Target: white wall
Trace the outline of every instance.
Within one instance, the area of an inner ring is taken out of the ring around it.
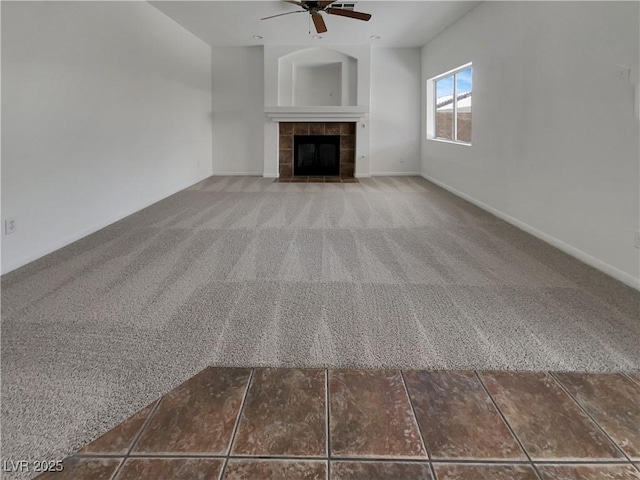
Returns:
[[[421,109],[421,84],[420,80],[421,64],[421,53],[419,48],[371,48],[371,95],[370,118],[371,138],[370,167],[371,175],[419,174],[421,170],[420,163]]]
[[[423,47],[423,88],[427,79],[472,60],[474,71],[472,148],[425,139],[423,111],[422,148],[423,174],[451,188],[540,237],[637,288],[639,275],[639,250],[634,247],[634,230],[640,229],[639,192],[639,122],[634,113],[633,86],[617,74],[617,64],[628,64],[637,70],[639,55],[639,4],[634,2],[484,2]]]
[[[342,63],[330,63],[332,64],[309,65],[295,65],[294,70],[294,80],[293,105],[298,106],[338,106],[342,104]]]
[[[211,92],[210,47],[146,2],[2,2],[2,218],[16,218],[18,231],[2,238],[2,273],[16,268],[211,175]]]
[[[263,47],[212,47],[213,141],[213,171],[215,175],[262,175],[264,160],[264,87]]]

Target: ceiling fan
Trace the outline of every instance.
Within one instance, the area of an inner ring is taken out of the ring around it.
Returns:
[[[333,15],[337,15],[360,20],[367,21],[371,18],[370,14],[339,8],[332,8],[331,5],[337,0],[317,0],[319,1],[305,0],[298,1],[292,0],[283,0],[284,2],[296,5],[303,9],[262,18],[261,20],[269,19],[290,14],[308,12],[311,16],[316,30],[318,34],[327,32],[327,27],[321,14],[322,12]]]

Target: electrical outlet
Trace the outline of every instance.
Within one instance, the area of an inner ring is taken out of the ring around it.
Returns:
[[[636,231],[634,235],[634,247],[640,249],[640,231]]]
[[[7,235],[11,234],[15,232],[17,227],[17,223],[16,219],[11,218],[13,219],[6,219],[5,222],[5,235]]]

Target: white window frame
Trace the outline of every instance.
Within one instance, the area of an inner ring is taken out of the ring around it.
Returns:
[[[457,82],[455,76],[456,74],[469,68],[473,68],[472,61],[466,64],[438,75],[427,80],[426,90],[427,106],[426,124],[427,128],[426,137],[428,140],[432,140],[440,142],[466,146],[472,146],[471,142],[462,141],[455,139],[457,136]],[[453,75],[453,132],[454,139],[441,138],[436,136],[436,117],[437,99],[436,82]]]

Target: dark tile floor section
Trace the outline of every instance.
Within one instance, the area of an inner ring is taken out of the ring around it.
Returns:
[[[240,456],[275,456],[326,457],[326,394],[325,389],[326,375],[324,370],[268,369],[256,369],[246,398],[243,412],[235,438],[232,454]]]
[[[422,443],[419,430],[399,371],[350,370],[329,371],[329,385],[331,453],[334,457],[427,459],[427,455]]]
[[[325,480],[327,473],[327,461],[289,460],[260,460],[230,459],[227,464],[224,476],[225,480],[252,480],[257,479],[284,480]]]
[[[438,480],[538,480],[533,467],[529,465],[500,465],[478,464],[474,465],[466,464],[436,464],[434,467],[436,474]]]
[[[640,480],[640,465],[638,461],[640,413],[637,400],[640,396],[640,375],[525,372],[454,372],[342,370],[207,368],[64,461],[63,472],[42,474],[38,479],[111,480],[143,480],[197,478],[217,480],[350,480]]]
[[[132,453],[136,455],[167,455],[186,454],[227,455],[233,432],[250,376],[250,369],[216,368],[207,368],[163,397],[139,439],[134,446]]]
[[[427,447],[433,459],[441,459],[528,460],[510,431],[474,372],[443,372],[411,371],[404,374],[405,379],[412,404]]]
[[[375,461],[367,462],[337,461],[331,463],[331,480],[404,480],[408,479],[417,480],[434,480],[428,462],[379,462]]]
[[[625,458],[612,442],[548,373],[492,372],[494,373],[482,373],[481,377],[505,418],[533,460],[560,460],[567,461],[584,459],[597,460],[620,459]]]
[[[202,458],[130,458],[126,460],[118,474],[117,478],[120,480],[127,480],[178,479],[218,479],[224,464],[222,459]]]
[[[128,454],[137,435],[141,430],[146,420],[157,405],[158,401],[156,401],[141,410],[125,421],[108,432],[104,435],[82,449],[79,453],[86,454],[101,454],[121,455]]]
[[[585,375],[573,373],[556,373],[555,376],[568,392],[577,402],[604,430],[621,448],[627,456],[634,460],[640,460],[640,398],[637,391],[637,386],[625,376],[613,374]]]
[[[542,465],[538,467],[542,480],[636,480],[640,479],[640,473],[629,465],[618,465]]]

